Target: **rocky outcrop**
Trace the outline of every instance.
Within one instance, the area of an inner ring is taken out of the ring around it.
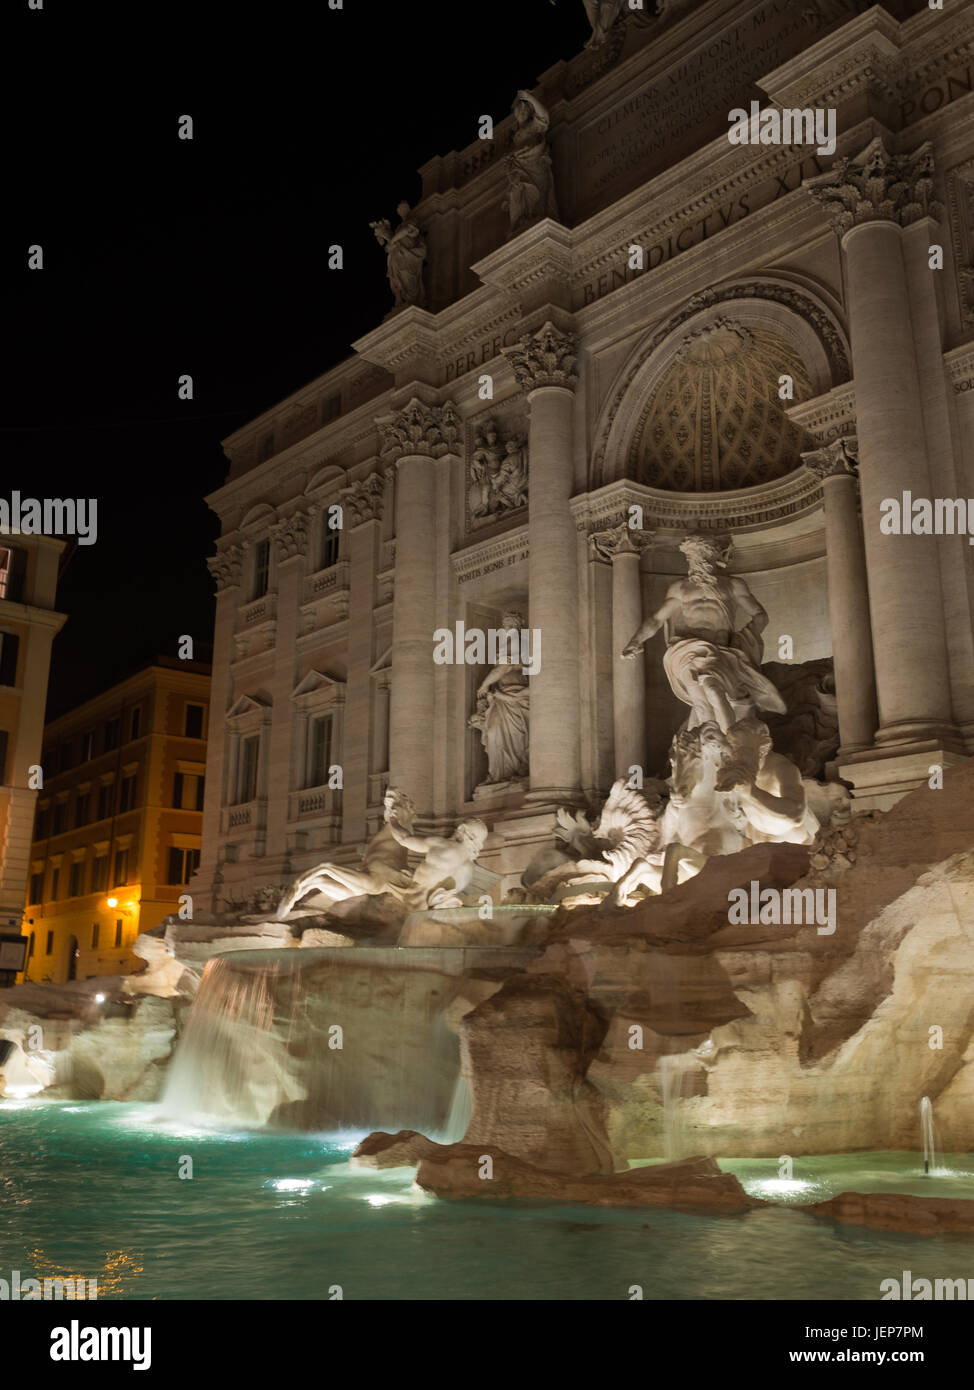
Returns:
[[[158,1099],[165,1076],[165,1064],[171,1055],[177,1031],[174,1003],[147,995],[135,1005],[129,1018],[115,1017],[102,1018],[95,1026],[73,1036],[67,1050],[66,1065],[57,1087],[49,1095],[82,1100],[151,1101]]]
[[[828,1201],[807,1206],[803,1209],[813,1215],[829,1218],[840,1223],[867,1226],[878,1229],[933,1235],[974,1232],[974,1202],[948,1198],[920,1197],[903,1194],[846,1192],[838,1195]]]
[[[762,1204],[748,1197],[734,1175],[722,1173],[713,1158],[699,1157],[617,1173],[576,1176],[534,1165],[496,1148],[487,1152],[482,1146],[463,1143],[441,1148],[419,1160],[416,1176],[416,1185],[442,1198],[550,1200],[607,1207],[662,1207],[739,1213]]]
[[[528,1161],[542,1159],[551,1170],[569,1173],[613,1170],[612,1156],[595,1109],[596,1095],[584,1078],[605,1033],[605,1022],[586,1001],[583,991],[556,975],[515,976],[461,1020],[462,1071],[472,1094],[472,1113],[465,1137],[472,1143],[488,1143],[503,1133],[506,1151]]]
[[[441,1152],[445,1147],[415,1131],[402,1130],[393,1135],[381,1131],[372,1133],[359,1143],[349,1160],[352,1167],[379,1169],[407,1166],[416,1167],[422,1159]]]
[[[777,1156],[871,1148],[918,1148],[920,1097],[931,1096],[945,1151],[974,1149],[974,809],[974,764],[947,772],[943,789],[915,791],[890,811],[856,818],[855,857],[831,855],[826,868],[811,868],[807,848],[766,844],[710,861],[698,878],[627,910],[607,907],[572,913],[554,923],[547,947],[527,969],[531,985],[518,975],[464,1021],[465,1073],[475,1099],[476,1142],[564,1172],[582,1172],[598,1150],[602,1170],[670,1152]],[[801,924],[730,921],[727,895],[754,881],[765,888],[818,891],[830,917]],[[578,1045],[578,1038],[599,1035],[598,1047]]]

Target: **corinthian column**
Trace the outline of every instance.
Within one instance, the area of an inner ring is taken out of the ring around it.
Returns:
[[[904,492],[931,497],[930,472],[903,243],[903,227],[933,213],[933,157],[929,143],[908,155],[890,155],[878,136],[857,158],[839,160],[830,172],[805,183],[815,198],[826,206],[845,252],[848,306],[854,370],[863,522],[880,723],[876,744],[901,745],[938,739],[949,733],[951,710],[947,647],[936,537],[887,534],[880,532],[881,504],[888,497],[900,503]]]
[[[628,778],[632,766],[645,767],[646,730],[645,685],[645,665],[643,661],[630,661],[621,659],[621,651],[641,625],[643,617],[640,572],[640,556],[651,540],[650,532],[632,530],[623,525],[610,530],[593,534],[590,538],[595,552],[612,563],[612,680],[614,761],[616,778]]]
[[[841,437],[823,448],[802,454],[805,466],[822,480],[826,533],[828,593],[840,739],[840,756],[872,746],[876,728],[876,694],[865,555],[858,517],[856,466],[858,449],[855,437]]]
[[[433,743],[437,734],[432,715],[434,704],[433,636],[436,626],[435,603],[435,550],[431,533],[436,513],[434,460],[459,452],[461,420],[453,404],[429,406],[414,398],[404,409],[376,421],[384,440],[382,454],[392,459],[397,469],[396,496],[396,560],[393,605],[392,683],[390,704],[389,757],[390,785],[408,792],[421,816],[431,814],[433,802]]]
[[[541,668],[531,678],[530,711],[530,798],[543,800],[571,797],[577,793],[580,773],[580,732],[577,565],[575,528],[569,505],[572,490],[574,389],[576,384],[576,340],[548,323],[505,352],[530,406],[529,441],[529,559],[530,625],[541,634]]]

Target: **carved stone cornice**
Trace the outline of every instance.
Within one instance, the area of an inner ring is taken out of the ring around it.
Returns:
[[[279,562],[307,555],[309,532],[309,510],[298,510],[272,527],[272,537],[277,544]]]
[[[233,544],[220,551],[214,556],[208,558],[206,562],[209,570],[214,579],[218,593],[230,588],[239,586],[241,578],[243,554],[243,547],[238,544]]]
[[[803,185],[826,210],[832,227],[840,235],[857,226],[872,222],[891,222],[904,227],[925,217],[940,218],[943,214],[943,205],[933,199],[934,165],[932,145],[928,141],[909,154],[889,154],[881,137],[877,135],[858,156],[839,158],[829,172],[804,181]]]
[[[428,405],[414,397],[406,407],[389,415],[377,418],[376,423],[382,438],[381,454],[399,462],[403,457],[418,456],[439,458],[448,453],[460,455],[462,445],[462,419],[453,402],[449,401],[441,405]]]
[[[793,406],[787,411],[788,416],[819,444],[824,444],[840,435],[855,434],[856,424],[855,392],[853,383],[843,383],[820,396]]]
[[[577,340],[575,336],[561,332],[551,321],[547,321],[536,333],[525,335],[518,344],[503,351],[510,362],[518,384],[525,393],[544,386],[561,386],[573,391],[577,383],[576,362]]]
[[[852,435],[844,435],[817,449],[802,453],[801,457],[806,468],[822,482],[831,477],[846,476],[856,479],[859,453],[857,436]]]
[[[588,538],[591,549],[601,559],[611,561],[621,555],[634,554],[638,556],[651,545],[655,533],[651,531],[633,529],[624,524],[609,529],[590,533]]]
[[[365,479],[354,482],[348,487],[342,489],[339,494],[345,520],[346,529],[352,529],[368,521],[378,521],[382,520],[385,485],[382,475],[378,472],[374,472]]]

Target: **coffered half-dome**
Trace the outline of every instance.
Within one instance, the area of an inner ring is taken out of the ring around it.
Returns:
[[[627,471],[630,477],[657,488],[683,492],[709,492],[744,488],[784,476],[799,466],[801,450],[813,447],[807,434],[787,417],[786,406],[814,394],[810,378],[794,349],[772,331],[722,318],[686,336],[658,380],[638,420],[631,443]],[[779,394],[782,376],[793,380],[793,400],[782,401]]]

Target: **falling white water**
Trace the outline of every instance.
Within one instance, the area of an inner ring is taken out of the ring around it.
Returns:
[[[942,1169],[938,1145],[938,1136],[934,1120],[932,1101],[927,1097],[923,1097],[920,1104],[920,1115],[924,1162],[924,1171],[931,1175],[941,1175]]]
[[[682,1156],[682,1120],[680,1103],[683,1097],[684,1081],[693,1063],[681,1054],[662,1056],[659,1060],[663,1113],[663,1144],[665,1160],[672,1161]]]
[[[329,1132],[414,1129],[436,1139],[457,1139],[465,1132],[471,1104],[460,1075],[458,1038],[445,1022],[444,1010],[453,998],[464,952],[451,949],[354,948],[265,950],[228,953],[209,962],[174,1059],[162,1101],[163,1115],[186,1120],[208,1117],[248,1128],[265,1126]]]

